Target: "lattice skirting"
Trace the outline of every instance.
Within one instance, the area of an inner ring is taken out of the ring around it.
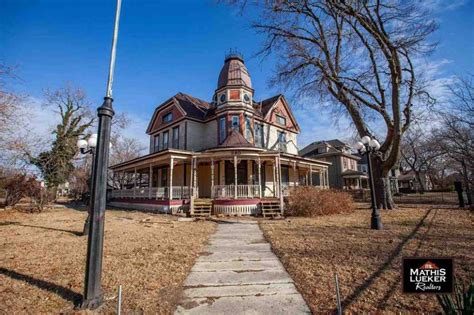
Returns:
[[[110,202],[109,205],[114,207],[126,209],[141,210],[156,212],[161,213],[171,213],[173,214],[186,212],[189,208],[189,205],[173,205],[169,206],[169,205],[146,204],[131,203],[121,202]]]
[[[214,214],[237,215],[255,215],[260,214],[261,210],[258,204],[253,204],[255,205],[214,205],[213,207],[214,211]]]

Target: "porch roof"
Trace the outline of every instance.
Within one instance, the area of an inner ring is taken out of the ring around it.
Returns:
[[[347,170],[343,172],[341,174],[343,178],[368,178],[368,176],[366,173],[358,171],[352,170]]]
[[[279,155],[283,163],[296,163],[300,165],[313,166],[321,168],[326,168],[332,163],[311,158],[303,157],[296,155],[275,151],[271,151],[256,147],[235,147],[229,148],[224,147],[222,148],[216,148],[200,152],[198,152],[183,150],[169,149],[149,154],[124,162],[110,166],[109,168],[115,171],[128,170],[138,167],[144,167],[152,163],[167,162],[171,158],[178,160],[189,160],[194,157],[195,158],[207,159],[209,160],[213,158],[218,159],[227,159],[237,155],[239,159],[273,159]]]

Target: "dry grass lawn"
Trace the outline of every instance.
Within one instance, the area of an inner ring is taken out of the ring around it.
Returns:
[[[178,222],[176,217],[129,211],[108,210],[106,214],[105,235],[105,245],[102,282],[106,300],[105,306],[100,309],[100,313],[114,313],[117,301],[116,297],[118,286],[123,285],[123,313],[158,313],[167,314],[172,313],[183,282],[205,242],[215,229],[215,224],[207,221],[189,222]],[[25,313],[73,313],[73,301],[82,296],[87,237],[77,236],[82,229],[87,212],[64,208],[51,210],[38,214],[28,214],[10,211],[0,211],[0,314]]]
[[[372,313],[376,312],[393,313],[426,313],[441,312],[434,295],[409,295],[401,293],[401,258],[405,256],[450,256],[455,258],[455,275],[460,280],[467,281],[473,270],[474,246],[474,233],[472,215],[466,210],[431,208],[427,205],[423,208],[410,208],[381,212],[385,229],[381,231],[369,230],[370,210],[358,210],[351,214],[334,215],[315,218],[291,218],[280,221],[261,221],[260,225],[264,231],[266,237],[271,243],[274,251],[280,258],[314,313],[330,313],[336,308],[335,296],[334,273],[338,273],[344,310],[353,313]]]

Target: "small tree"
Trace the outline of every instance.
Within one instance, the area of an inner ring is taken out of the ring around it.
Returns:
[[[53,132],[55,137],[50,150],[42,152],[36,157],[29,156],[31,163],[39,168],[39,169],[49,188],[55,188],[59,185],[67,181],[74,169],[73,160],[77,152],[76,144],[79,137],[85,133],[88,128],[92,126],[94,120],[87,102],[85,93],[79,89],[74,89],[69,86],[53,92],[46,92],[47,105],[56,108],[61,120]]]

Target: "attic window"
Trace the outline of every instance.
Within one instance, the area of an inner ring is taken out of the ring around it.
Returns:
[[[164,115],[162,121],[163,119],[163,123],[167,123],[171,122],[173,118],[172,113],[173,112],[170,112]]]
[[[279,125],[286,126],[286,118],[282,116],[278,115],[276,115],[276,121]]]

